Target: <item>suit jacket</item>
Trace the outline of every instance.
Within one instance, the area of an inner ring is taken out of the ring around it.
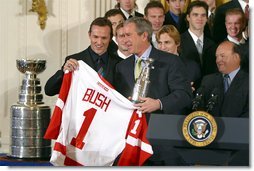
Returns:
[[[164,25],[172,25],[176,27],[179,32],[179,33],[183,33],[184,32],[188,29],[185,18],[186,16],[187,15],[183,14],[179,16],[179,21],[177,24],[175,21],[172,17],[169,11],[165,14],[165,18],[163,26]]]
[[[212,91],[216,88],[217,88],[218,100],[218,102],[210,113],[214,116],[231,117],[248,117],[249,115],[249,75],[241,69],[236,75],[232,82],[231,83],[226,93],[224,93],[224,88],[223,77],[221,73],[217,73],[210,75],[206,76],[202,81],[201,87],[205,88],[204,89],[204,104],[208,104],[207,103],[210,98]]]
[[[181,35],[181,42],[180,47],[182,56],[186,58],[188,58],[198,63],[198,64],[201,68],[201,74],[202,76],[213,73],[217,71],[216,61],[215,54],[216,48],[216,44],[211,40],[205,36],[204,37],[203,47],[202,58],[203,64],[201,64],[200,58],[195,43],[190,34],[188,30],[182,34]]]
[[[228,9],[236,8],[240,8],[242,10],[240,3],[239,4],[238,0],[232,0],[228,2],[224,4],[223,4],[216,8],[215,16],[214,20],[213,31],[213,39],[216,43],[220,43],[221,42],[227,37],[227,33],[225,25],[225,14]]]
[[[147,97],[150,97],[156,99],[160,99],[163,107],[163,111],[155,111],[160,113],[177,114],[181,113],[187,106],[191,104],[191,100],[192,96],[191,87],[185,76],[184,66],[179,57],[169,53],[158,50],[153,47],[149,57],[154,59],[153,65],[155,69],[151,69],[150,76],[150,86]],[[115,87],[120,93],[126,97],[132,96],[132,91],[135,83],[134,78],[135,55],[132,56],[124,60],[117,64],[116,68],[116,72]]]
[[[111,40],[109,44],[108,51],[112,53],[113,54],[117,54],[118,46],[115,42],[114,40]]]
[[[196,87],[198,83],[199,81],[200,83],[201,77],[201,69],[199,65],[194,61],[188,58],[184,57],[180,54],[180,58],[183,62],[185,64],[185,68],[187,76],[188,81],[193,82],[194,82],[194,86],[196,90],[198,88]]]
[[[53,96],[59,93],[61,86],[64,73],[63,71],[63,67],[67,60],[71,58],[78,60],[82,60],[92,68],[96,70],[96,64],[95,64],[89,51],[90,45],[87,49],[79,53],[71,55],[65,58],[65,61],[61,69],[59,70],[51,77],[49,79],[46,83],[45,88],[44,86],[45,94],[49,96]],[[115,65],[122,60],[120,57],[116,56],[113,54],[108,50],[109,54],[108,58],[108,62],[107,67],[104,78],[109,82],[112,84],[113,82],[115,69]]]

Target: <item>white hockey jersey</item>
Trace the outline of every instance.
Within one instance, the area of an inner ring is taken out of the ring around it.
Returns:
[[[57,102],[50,123],[44,136],[47,139],[56,139],[50,161],[53,165],[60,166],[111,166],[118,155],[122,152],[118,165],[142,165],[153,153],[151,146],[146,138],[147,125],[145,116],[136,110],[130,101],[113,89],[111,85],[101,78],[95,71],[82,61],[79,61],[79,69],[73,72],[65,73]]]

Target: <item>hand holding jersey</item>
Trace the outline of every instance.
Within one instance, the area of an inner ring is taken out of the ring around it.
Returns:
[[[79,64],[77,60],[72,58],[68,59],[70,60],[67,60],[63,68],[63,71],[66,72],[67,70],[71,72],[77,70],[79,66]]]

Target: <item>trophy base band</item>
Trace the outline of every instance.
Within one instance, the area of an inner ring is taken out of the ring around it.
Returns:
[[[11,136],[11,144],[9,157],[22,158],[49,158],[51,154],[51,141],[43,139],[43,137],[47,128],[50,118],[51,111],[49,106],[41,105],[32,106],[20,105],[16,104],[16,105],[11,106],[12,121],[11,128],[12,131]]]

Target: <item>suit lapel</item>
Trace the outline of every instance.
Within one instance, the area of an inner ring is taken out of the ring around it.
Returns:
[[[152,66],[156,65],[157,61],[156,60],[157,55],[158,57],[158,53],[154,47],[153,47],[150,54],[149,53],[149,58],[150,58],[154,59],[154,63],[153,61]],[[156,71],[156,66],[155,68],[150,70],[150,79],[155,77],[154,76],[154,75]]]
[[[128,66],[126,69],[127,74],[128,72],[129,77],[127,77],[127,82],[129,86],[130,84],[130,87],[134,87],[135,81],[134,75],[135,61],[135,55],[133,55],[129,57],[129,61],[127,58],[126,65],[127,66]]]
[[[187,56],[195,61],[200,64],[201,64],[200,57],[199,59],[199,54],[196,47],[195,43],[190,34],[189,31],[186,31],[186,43],[185,47],[186,46],[185,48],[190,49],[186,51],[194,52],[194,55],[188,55],[187,53]]]
[[[240,70],[236,75],[230,85],[225,95],[226,96],[230,96],[231,93],[235,93],[234,92],[238,87],[238,86],[242,84],[243,74],[244,73]]]
[[[95,68],[95,64],[90,53],[89,52],[88,48],[86,51],[85,50],[83,54],[82,52],[82,60],[92,68]]]

